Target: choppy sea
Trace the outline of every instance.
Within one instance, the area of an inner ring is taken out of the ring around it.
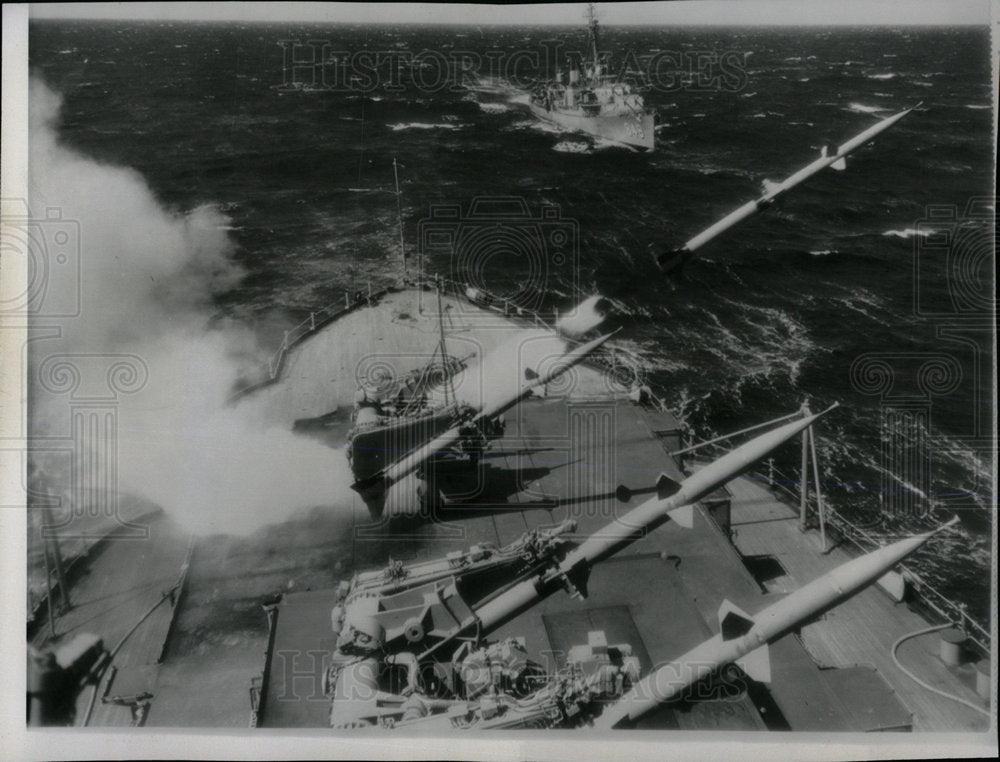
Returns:
[[[484,84],[490,75],[545,76],[544,52],[558,39],[569,50],[586,50],[583,29],[76,22],[35,22],[29,31],[32,74],[63,99],[55,125],[59,142],[98,165],[130,168],[175,215],[212,207],[243,274],[212,293],[214,319],[226,317],[252,330],[261,346],[270,346],[311,311],[341,300],[344,291],[390,283],[399,274],[400,250],[393,159],[398,162],[404,240],[416,251],[422,224],[440,204],[460,204],[465,217],[475,197],[519,197],[532,218],[553,207],[576,243],[569,257],[549,261],[542,275],[495,261],[482,277],[498,293],[528,293],[544,308],[565,306],[581,295],[599,292],[613,301],[622,344],[640,356],[644,376],[701,438],[792,412],[807,398],[814,409],[841,402],[820,428],[818,440],[826,499],[873,532],[889,535],[927,525],[928,517],[885,515],[902,494],[936,520],[957,511],[961,531],[916,562],[922,573],[985,620],[989,610],[993,486],[991,314],[993,285],[992,96],[987,28],[834,29],[606,28],[601,47],[639,71],[659,60],[659,77],[645,97],[659,115],[655,153],[645,154],[537,123],[505,89]],[[653,267],[653,252],[678,245],[759,192],[763,179],[778,180],[887,115],[920,103],[915,111],[850,160],[847,172],[828,172],[701,252],[678,281],[665,280]],[[912,474],[890,446],[885,423],[901,408],[922,410],[918,436],[930,470]],[[478,79],[441,76],[441,61],[477,60]],[[425,261],[427,271],[453,274],[455,257],[438,250]],[[798,452],[792,447],[777,460],[782,473],[795,473]],[[507,69],[517,50],[541,55]]]

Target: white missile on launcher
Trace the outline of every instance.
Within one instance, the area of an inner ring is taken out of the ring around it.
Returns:
[[[780,182],[764,181],[765,191],[762,196],[741,206],[686,242],[681,248],[659,254],[656,262],[664,272],[673,271],[690,260],[696,250],[748,217],[765,208],[786,192],[828,167],[838,171],[846,169],[846,156],[875,137],[921,105],[917,105],[880,121],[838,147],[835,153],[830,154],[827,147],[823,148],[820,157]]]
[[[856,594],[880,578],[935,535],[959,521],[957,517],[932,531],[900,541],[843,564],[818,578],[752,617],[727,600],[719,608],[719,633],[669,664],[654,671],[635,685],[631,691],[603,712],[593,727],[600,729],[608,729],[637,719],[660,704],[683,694],[687,689],[725,665],[736,664],[751,678],[763,682],[770,682],[770,663],[767,646],[792,630]]]
[[[477,612],[481,631],[487,632],[502,624],[549,594],[552,589],[567,581],[583,580],[592,566],[635,541],[642,533],[667,517],[685,527],[693,526],[693,504],[723,484],[741,473],[805,429],[826,413],[835,408],[835,404],[821,412],[804,417],[757,436],[678,483],[662,475],[658,484],[658,494],[594,534],[573,551],[553,570],[535,579],[525,580],[486,604]]]
[[[525,378],[514,388],[486,406],[468,422],[450,429],[364,482],[353,485],[356,489],[380,483],[387,489],[412,473],[437,454],[457,443],[462,437],[462,429],[496,417],[513,407],[537,388],[542,387],[585,359],[615,334],[609,333],[568,350],[540,374],[530,369],[525,369]]]

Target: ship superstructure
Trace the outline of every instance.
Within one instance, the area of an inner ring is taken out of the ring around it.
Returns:
[[[598,21],[592,4],[590,4],[588,22],[590,41],[589,57],[585,63],[572,62],[567,70],[557,69],[553,80],[538,83],[530,93],[528,104],[531,111],[537,117],[566,129],[581,131],[597,137],[650,151],[654,150],[655,132],[655,113],[645,105],[644,98],[633,84],[623,80],[606,71],[599,52]]]

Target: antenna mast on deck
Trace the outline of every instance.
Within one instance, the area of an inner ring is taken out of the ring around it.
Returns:
[[[401,200],[399,183],[397,161],[395,156],[393,162],[396,190],[397,210],[400,244],[400,250],[404,271],[404,279],[408,277],[407,257],[404,243],[403,224],[401,208]]]
[[[587,16],[588,23],[591,35],[592,53],[592,63],[594,75],[597,76],[598,72],[599,59],[598,22],[595,3],[588,3]]]
[[[439,346],[441,357],[442,368],[443,390],[445,401],[445,405],[449,404],[449,389],[451,393],[451,402],[455,402],[456,398],[452,382],[448,360],[448,356],[446,342],[446,335],[444,325],[444,317],[443,304],[441,296],[441,279],[438,275],[435,280],[436,285],[439,329]]]

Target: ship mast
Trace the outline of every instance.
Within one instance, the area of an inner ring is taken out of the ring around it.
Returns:
[[[444,316],[441,292],[441,279],[438,275],[435,280],[436,286],[439,329],[439,348],[441,356],[443,387],[443,391],[445,399],[445,405],[449,405],[449,388],[451,392],[451,401],[455,401],[455,395],[451,377],[448,365],[448,356],[446,342],[446,334],[444,326]]]
[[[400,250],[404,271],[404,279],[408,277],[407,258],[404,242],[403,223],[401,209],[401,200],[396,157],[393,157],[393,164],[396,190],[397,212],[400,242]]]
[[[592,56],[592,69],[596,78],[598,75],[599,51],[598,30],[598,22],[596,12],[596,3],[588,3],[587,18],[591,36]]]

